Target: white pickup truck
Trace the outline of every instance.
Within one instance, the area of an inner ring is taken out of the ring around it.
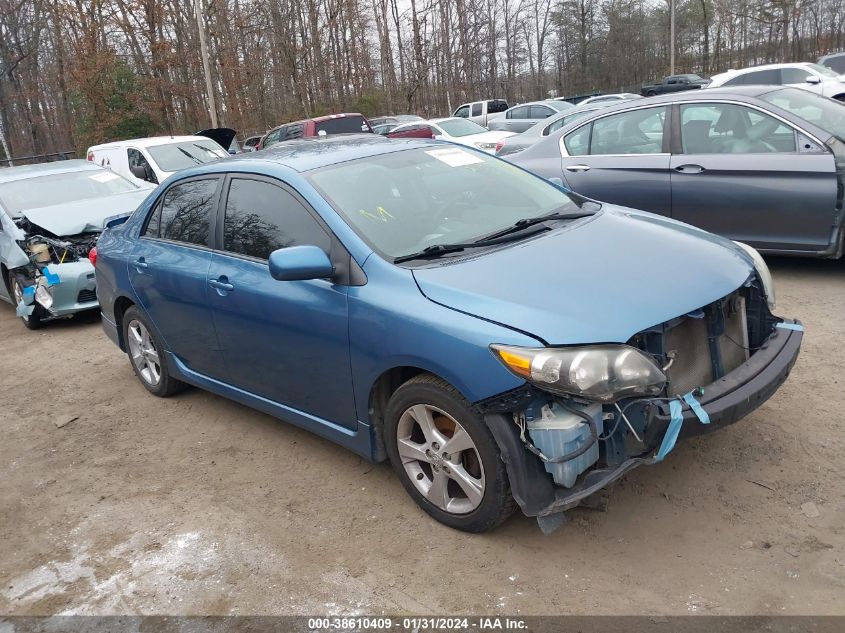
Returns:
[[[452,116],[465,118],[486,128],[491,119],[496,115],[505,112],[509,107],[507,101],[500,99],[493,99],[462,104],[455,110]]]

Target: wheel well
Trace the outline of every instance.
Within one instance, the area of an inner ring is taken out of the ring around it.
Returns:
[[[420,368],[411,366],[403,366],[390,369],[381,374],[371,388],[368,406],[368,413],[374,436],[375,442],[373,453],[376,461],[384,461],[387,457],[384,444],[383,432],[384,426],[384,414],[391,395],[403,384],[415,376],[424,373],[430,373]]]
[[[124,346],[123,335],[123,329],[122,320],[125,313],[128,308],[135,305],[131,300],[123,296],[116,298],[114,305],[114,310],[115,324],[117,325],[118,335],[122,347]]]

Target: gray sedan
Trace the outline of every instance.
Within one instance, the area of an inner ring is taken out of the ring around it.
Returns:
[[[766,86],[750,86],[685,92],[611,106],[571,123],[508,160],[547,178],[556,179],[586,197],[654,212],[747,243],[761,251],[817,257],[840,257],[843,252],[843,184],[836,172],[845,173],[845,105],[801,89]]]
[[[525,131],[539,121],[550,117],[560,112],[575,107],[568,102],[548,100],[526,103],[515,106],[489,120],[487,128],[491,131],[505,131],[517,133]]]
[[[619,102],[615,101],[593,103],[585,106],[581,105],[566,110],[546,119],[539,121],[522,133],[506,138],[497,145],[496,156],[504,156],[517,153],[535,144],[543,138],[569,124],[591,113]]]

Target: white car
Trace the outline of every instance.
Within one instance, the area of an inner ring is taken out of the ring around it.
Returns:
[[[151,137],[112,142],[88,147],[87,160],[112,171],[138,185],[143,186],[147,183],[159,184],[172,174],[187,168],[228,157],[229,153],[219,141],[204,133],[200,135]],[[235,132],[231,129],[231,136],[226,135],[213,137],[226,143],[225,147],[229,147]],[[220,128],[213,131],[228,129]]]
[[[643,98],[641,95],[632,93],[617,93],[613,94],[606,94],[590,97],[582,101],[578,102],[577,106],[583,106],[596,103],[606,103],[611,104],[611,103]]]
[[[514,135],[514,132],[498,131],[490,131],[471,121],[457,117],[449,117],[408,123],[395,127],[387,136],[391,138],[431,138],[448,141],[482,150],[491,153],[495,153],[496,146],[499,141]]]
[[[840,75],[829,68],[813,63],[790,63],[765,65],[736,70],[732,70],[713,76],[711,82],[706,88],[726,87],[744,85],[785,85],[804,89],[845,102],[845,75]]]

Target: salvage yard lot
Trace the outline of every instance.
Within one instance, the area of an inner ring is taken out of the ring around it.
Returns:
[[[718,433],[682,442],[663,464],[631,472],[609,492],[607,511],[577,509],[556,533],[543,537],[534,520],[517,515],[492,534],[474,535],[453,531],[425,515],[406,494],[387,464],[373,465],[334,444],[235,403],[194,389],[167,400],[154,398],[139,385],[125,357],[103,335],[97,318],[83,316],[33,333],[22,327],[11,306],[0,304],[2,352],[0,446],[0,612],[7,614],[97,613],[216,614],[499,613],[513,615],[570,613],[845,614],[845,462],[845,397],[842,380],[845,348],[845,262],[769,259],[778,292],[778,314],[802,319],[807,329],[802,354],[786,386],[749,418]]]

